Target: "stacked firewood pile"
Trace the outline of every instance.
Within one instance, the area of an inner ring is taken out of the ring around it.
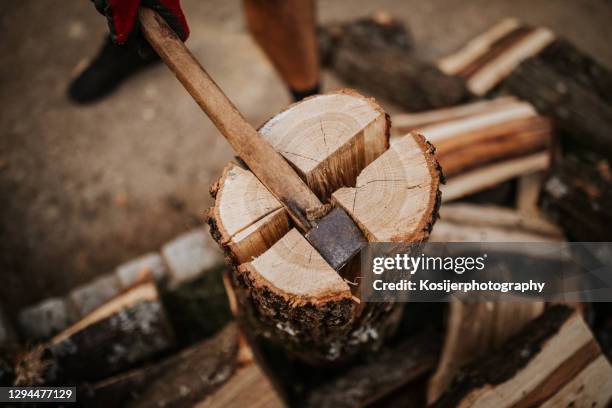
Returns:
[[[84,406],[256,406],[351,407],[355,406],[462,407],[558,406],[597,407],[612,403],[612,312],[607,304],[553,305],[542,302],[464,303],[458,299],[446,304],[370,304],[360,302],[355,280],[359,265],[347,265],[339,276],[293,227],[285,209],[239,160],[229,163],[210,191],[216,201],[209,214],[210,233],[226,253],[230,268],[214,269],[177,286],[159,281],[149,264],[133,272],[129,284],[52,336],[24,339],[21,346],[4,347],[0,357],[1,385],[78,385],[78,399]],[[612,202],[612,134],[612,73],[549,30],[524,26],[508,18],[435,64],[420,60],[406,28],[383,13],[372,18],[320,28],[322,60],[343,80],[375,97],[391,101],[407,111],[389,118],[376,102],[349,90],[318,96],[293,105],[261,126],[260,133],[287,159],[318,197],[344,209],[358,224],[369,241],[504,242],[612,241],[608,205]],[[0,312],[0,344],[15,344],[17,336]]]

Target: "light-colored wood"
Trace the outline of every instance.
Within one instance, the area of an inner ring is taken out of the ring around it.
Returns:
[[[612,367],[605,356],[602,354],[577,375],[551,398],[540,406],[544,408],[568,407],[570,406],[581,407],[606,407],[612,400]]]
[[[385,151],[388,147],[389,121],[384,111],[373,99],[364,97],[349,90],[342,90],[334,93],[312,97],[291,106],[265,123],[259,130],[262,136],[293,165],[296,170],[321,200],[326,201],[335,190],[342,186],[353,185],[359,172]]]
[[[215,221],[215,229],[218,243],[228,249],[234,258],[240,263],[246,262],[261,254],[289,230],[289,218],[286,211],[282,205],[251,172],[234,163],[230,163],[225,168],[222,176],[213,189],[215,196],[215,204],[212,210],[211,219]]]
[[[522,213],[532,217],[541,217],[540,211],[538,206],[538,202],[545,176],[544,172],[538,172],[519,177],[518,182],[516,200],[516,208]]]
[[[145,37],[168,67],[173,71],[181,83],[228,141],[240,157],[258,178],[287,208],[293,220],[301,230],[306,231],[312,226],[307,216],[308,212],[317,211],[322,205],[320,201],[276,150],[265,141],[261,136],[245,119],[162,18],[149,8],[143,8],[139,10],[142,29]]]
[[[240,266],[240,272],[246,274],[254,287],[262,291],[269,291],[276,294],[285,299],[288,304],[295,305],[311,303],[316,304],[330,299],[339,300],[351,298],[350,289],[346,282],[335,272],[297,230],[292,229],[266,252],[249,263]]]
[[[483,100],[441,109],[415,113],[400,113],[392,116],[392,135],[403,135],[413,130],[418,130],[425,126],[431,125],[474,116],[482,114],[491,113],[513,107],[523,106],[525,103],[512,96],[503,96],[490,100]]]
[[[487,53],[493,44],[508,34],[517,29],[520,25],[519,20],[512,18],[507,18],[502,21],[470,41],[461,49],[455,53],[447,56],[438,61],[438,65],[439,69],[448,75],[456,75],[473,61]]]
[[[398,140],[381,156],[361,172],[357,179],[356,187],[341,188],[333,194],[334,202],[346,210],[360,227],[369,241],[388,242],[419,242],[427,239],[433,221],[432,217],[437,208],[438,202],[437,192],[440,181],[439,171],[430,146],[423,137],[414,132]]]
[[[544,309],[544,302],[485,302],[471,303],[455,299],[449,304],[445,340],[439,364],[428,385],[427,396],[429,403],[435,402],[447,388],[461,367],[478,357],[497,350],[508,339],[519,331],[528,323],[540,315]],[[441,220],[437,222],[430,236],[430,242],[563,242],[564,238],[559,228],[543,219],[530,217],[513,210],[489,205],[457,204],[443,204],[440,210]],[[533,256],[542,256],[535,247]]]
[[[541,239],[548,237],[557,240],[563,240],[563,234],[560,228],[547,220],[540,217],[533,217],[511,209],[490,205],[479,205],[459,203],[445,204],[440,208],[440,215],[441,219],[432,232],[431,240],[438,236],[436,231],[438,230],[439,223],[446,223],[481,228],[486,231],[488,227],[517,233],[522,232]],[[506,239],[499,241],[495,239],[485,238],[477,241],[500,242],[507,242]]]
[[[468,89],[476,95],[481,96],[485,94],[495,87],[498,83],[511,73],[514,68],[518,66],[521,62],[537,54],[548,45],[554,41],[555,37],[552,31],[544,28],[539,28],[534,30],[499,56],[480,69],[468,79],[467,84]]]
[[[245,407],[262,408],[282,408],[286,406],[282,400],[275,391],[272,385],[261,370],[256,364],[249,364],[238,369],[229,380],[218,390],[201,402],[194,406],[198,408],[241,408]]]
[[[429,403],[435,402],[450,384],[461,367],[480,356],[485,355],[499,348],[504,342],[517,333],[529,322],[539,316],[544,309],[544,302],[527,303],[501,302],[489,302],[467,303],[454,299],[449,305],[445,340],[437,369],[429,381],[427,392],[427,399]]]
[[[545,170],[549,167],[550,158],[548,152],[542,152],[524,157],[505,161],[487,166],[459,175],[448,181],[446,185],[441,186],[442,196],[442,201],[446,202],[458,199],[474,193],[494,186],[502,182],[524,175]]]
[[[587,325],[578,314],[574,313],[572,317],[565,322],[553,336],[545,341],[541,347],[525,366],[520,368],[510,379],[494,386],[487,384],[472,390],[465,396],[457,406],[477,408],[482,407],[496,407],[500,408],[538,405],[553,398],[563,399],[569,394],[563,389],[580,373],[601,357],[601,352]],[[602,366],[596,367],[601,375],[607,375],[610,371],[609,363]],[[595,395],[591,397],[603,398],[605,402],[602,406],[606,406],[610,401],[608,391],[599,395]],[[590,407],[593,401],[587,397]]]

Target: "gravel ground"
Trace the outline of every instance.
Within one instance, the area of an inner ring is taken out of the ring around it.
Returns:
[[[106,26],[89,1],[23,0],[0,3],[0,35],[2,39],[0,58],[0,230],[0,299],[10,311],[45,297],[63,293],[126,260],[160,246],[179,233],[201,223],[203,213],[210,203],[208,187],[231,157],[231,151],[199,109],[163,66],[154,67],[132,79],[106,100],[84,107],[71,104],[64,92],[72,74],[97,51]],[[330,0],[319,2],[320,21],[350,19],[384,9],[408,23],[421,56],[431,60],[453,50],[501,18],[514,15],[528,23],[549,26],[607,65],[612,67],[612,9],[608,0],[480,0],[463,2],[452,0],[426,0],[348,1]],[[239,1],[183,0],[192,30],[189,46],[249,120],[256,125],[283,108],[290,100],[270,65],[245,31]],[[325,74],[325,91],[342,85],[329,74]]]

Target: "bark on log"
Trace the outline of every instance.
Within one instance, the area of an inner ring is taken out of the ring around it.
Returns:
[[[374,355],[371,361],[354,366],[339,375],[335,378],[321,385],[306,395],[301,405],[305,407],[349,407],[364,406],[382,399],[388,395],[423,377],[435,367],[440,349],[439,334],[431,331],[420,334],[394,345],[388,345],[381,353]]]
[[[324,60],[337,75],[349,84],[358,87],[397,104],[410,111],[417,111],[453,105],[465,100],[469,96],[462,79],[446,75],[434,66],[419,60],[404,44],[411,44],[408,35],[403,36],[401,24],[389,18],[373,18],[341,24],[333,24],[320,29],[321,47],[324,51]]]
[[[481,407],[540,406],[547,407],[570,406],[585,407],[606,406],[612,402],[612,368],[600,349],[587,326],[579,314],[564,306],[553,306],[510,341],[496,354],[477,361],[467,368],[462,376],[432,407],[436,408],[451,407]]]
[[[555,121],[555,129],[563,138],[563,144],[570,143],[599,151],[607,157],[612,156],[612,140],[609,130],[612,126],[612,73],[582,53],[566,41],[558,40],[536,56],[518,66],[504,82],[505,89],[514,94],[530,102],[541,112],[552,117]]]
[[[455,299],[449,305],[445,338],[439,365],[429,383],[427,400],[431,403],[438,399],[447,388],[461,367],[478,357],[492,352],[500,348],[508,339],[541,314],[544,308],[544,302],[502,302],[470,303]],[[443,242],[559,242],[563,240],[562,235],[557,227],[542,219],[532,217],[507,209],[490,206],[479,206],[462,204],[443,205],[440,212],[442,219],[436,226],[429,240]]]
[[[40,366],[45,370],[41,377],[48,383],[101,379],[126,369],[171,347],[174,341],[174,336],[164,311],[154,284],[147,282],[134,286],[93,311],[84,318],[51,339],[44,347],[50,357],[50,361],[42,361]]]
[[[191,405],[201,400],[218,388],[232,375],[238,363],[238,329],[235,323],[230,323],[214,337],[203,341],[181,351],[159,362],[119,374],[115,376],[84,387],[85,393],[82,400],[86,406],[99,407],[119,406],[140,407],[174,407]]]
[[[384,337],[390,326],[387,318],[393,307],[385,304],[361,306],[351,292],[351,288],[320,256],[298,232],[292,229],[284,210],[249,171],[231,164],[212,191],[215,196],[215,206],[210,212],[211,232],[233,261],[232,281],[242,313],[250,329],[306,360],[316,363],[343,360],[361,350],[376,347]],[[426,240],[437,210],[438,199],[439,171],[430,147],[420,136],[407,137],[406,148],[400,155],[393,149],[387,150],[389,130],[387,117],[376,103],[353,92],[317,96],[292,106],[263,125],[260,131],[283,155],[321,198],[326,199],[340,187],[357,185],[360,190],[374,188],[373,193],[385,192],[385,197],[370,197],[359,194],[360,199],[341,204],[360,226],[367,225],[364,233],[371,239],[383,239],[383,235],[373,235],[369,220],[377,216],[361,210],[366,208],[388,223],[390,217],[381,206],[369,208],[376,199],[388,202],[391,215],[405,215],[409,219],[387,232],[396,239]],[[381,176],[364,186],[361,181],[371,175]],[[351,277],[349,264],[341,275]],[[401,187],[413,186],[407,195]],[[401,158],[408,158],[413,162],[403,163]]]
[[[610,169],[610,160],[598,154],[590,152],[583,154],[575,154],[569,153],[557,156],[549,176],[545,182],[541,202],[542,210],[560,225],[561,225],[571,240],[587,242],[598,241],[612,241],[612,231],[609,227],[612,223],[612,215],[609,210],[609,204],[612,200],[612,173]]]

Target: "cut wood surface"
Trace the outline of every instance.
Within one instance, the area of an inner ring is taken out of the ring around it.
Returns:
[[[388,151],[361,172],[354,187],[341,188],[333,194],[334,202],[345,209],[363,230],[370,242],[419,242],[427,239],[434,220],[430,217],[436,210],[439,204],[438,188],[440,184],[440,175],[438,165],[434,159],[432,146],[420,135],[412,133],[395,142]]]
[[[390,309],[386,305],[362,306],[352,292],[356,292],[341,276],[350,279],[353,265],[349,265],[339,274],[332,269],[290,223],[283,209],[249,171],[231,163],[211,192],[215,197],[215,206],[210,212],[211,233],[230,256],[234,265],[231,281],[248,327],[258,334],[275,341],[301,358],[315,362],[330,361],[346,358],[364,348],[374,347],[380,343],[389,327],[387,319]],[[421,241],[426,240],[435,218],[439,201],[438,188],[441,176],[430,145],[419,135],[411,135],[396,147],[388,148],[389,129],[387,116],[373,101],[362,97],[351,90],[313,97],[293,105],[262,126],[260,133],[276,147],[321,198],[332,196],[332,202],[347,211],[369,240],[392,240]],[[373,336],[361,334],[366,326]]]
[[[449,407],[491,407],[566,406],[586,407],[607,406],[612,402],[612,368],[603,355],[592,334],[580,314],[565,306],[553,306],[526,327],[495,354],[478,360],[465,369],[462,377],[432,406],[436,408]]]
[[[408,131],[415,130],[424,135],[436,148],[436,155],[447,177],[451,178],[456,175],[486,164],[523,156],[546,149],[550,142],[551,126],[549,120],[538,115],[533,107],[528,103],[507,97],[503,97],[489,102],[478,102],[462,106],[417,114],[403,114],[398,119],[401,126],[399,131]]]
[[[441,59],[438,63],[439,69],[448,75],[461,77],[465,79],[467,88],[475,95],[480,96],[484,95],[493,89],[502,81],[523,61],[537,54],[556,39],[550,30],[543,28],[533,28],[522,25],[515,19],[506,19],[479,36],[467,43],[465,47],[455,53]]]
[[[469,95],[462,78],[446,75],[436,67],[421,60],[409,47],[411,41],[399,23],[391,18],[376,17],[368,18],[340,24],[330,24],[319,29],[324,51],[324,62],[342,79],[349,84],[371,92],[375,97],[382,97],[397,104],[408,111],[419,111],[453,105],[467,99]]]
[[[388,135],[390,123],[381,107],[372,99],[368,99],[348,90],[309,98],[299,103],[294,104],[265,123],[259,130],[263,137],[294,166],[298,173],[321,200],[326,201],[333,192],[342,186],[354,184],[359,171],[365,167],[384,152],[388,147],[388,139],[380,135]]]

